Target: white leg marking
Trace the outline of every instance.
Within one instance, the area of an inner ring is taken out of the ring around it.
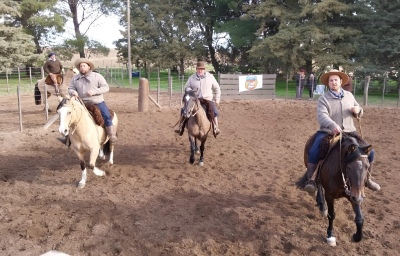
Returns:
[[[114,155],[113,150],[110,154],[109,158],[109,162],[112,166],[113,162],[113,153]]]
[[[105,156],[103,151],[101,148],[99,151],[99,158],[103,160],[105,160]]]
[[[86,167],[82,172],[82,178],[80,182],[78,184],[78,188],[84,188],[86,183],[87,178],[87,174]]]
[[[100,176],[106,176],[106,173],[100,169],[96,167],[94,167],[93,171],[95,175]]]

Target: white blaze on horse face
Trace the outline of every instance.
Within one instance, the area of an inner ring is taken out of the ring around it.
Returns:
[[[68,135],[69,132],[68,121],[69,118],[67,118],[69,115],[69,107],[62,106],[58,111],[58,113],[60,117],[59,133],[65,136]]]
[[[357,163],[359,169],[362,169],[363,165],[363,162],[360,160],[358,160]]]

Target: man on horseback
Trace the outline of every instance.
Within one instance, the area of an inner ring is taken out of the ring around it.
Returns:
[[[214,132],[215,136],[221,133],[218,127],[218,111],[216,105],[219,106],[221,93],[220,87],[214,76],[210,73],[205,71],[205,62],[199,61],[196,66],[196,73],[190,76],[186,84],[185,89],[190,89],[195,92],[198,98],[208,100],[214,111],[214,120],[211,120],[213,124]],[[182,136],[184,131],[186,119],[181,112],[178,129],[174,131]]]
[[[81,72],[72,78],[71,83],[68,89],[68,93],[72,96],[79,96],[83,101],[85,103],[97,105],[99,108],[103,117],[106,131],[112,143],[117,142],[116,130],[114,128],[110,112],[104,100],[103,94],[107,93],[109,90],[109,86],[105,79],[102,75],[98,73],[93,71],[95,67],[93,63],[89,59],[81,58],[76,60],[74,65]]]
[[[342,84],[346,84],[349,80],[348,75],[333,68],[331,71],[322,75],[320,79],[321,83],[329,87],[328,91],[320,97],[317,103],[317,117],[320,127],[316,134],[315,139],[308,153],[308,157],[307,170],[306,174],[308,179],[307,183],[304,189],[311,195],[315,195],[316,185],[313,176],[319,161],[319,155],[321,143],[324,137],[329,133],[338,134],[342,132],[352,134],[359,137],[356,132],[353,120],[353,116],[359,118],[363,115],[363,110],[350,92],[343,90]],[[367,175],[366,187],[374,191],[380,191],[380,185],[370,179],[373,166],[375,152],[373,149],[368,156],[370,164]]]
[[[57,96],[60,92],[59,89],[58,85],[59,86],[57,79],[57,75],[61,75],[59,74],[63,73],[63,66],[60,61],[56,59],[56,57],[55,53],[51,52],[48,56],[49,59],[46,61],[43,67],[45,73],[49,75],[47,76],[50,77],[55,89]]]

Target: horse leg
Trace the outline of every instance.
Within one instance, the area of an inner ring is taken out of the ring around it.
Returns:
[[[196,143],[195,140],[197,140],[193,137],[189,136],[190,148],[190,153],[191,151],[189,162],[192,164],[194,164],[195,159],[194,157],[196,144],[194,143]]]
[[[336,238],[334,237],[333,228],[333,222],[335,218],[334,203],[334,199],[332,198],[326,198],[326,200],[328,208],[328,219],[329,225],[327,231],[327,241],[328,245],[332,246],[336,246]]]
[[[353,240],[356,242],[358,242],[362,240],[363,236],[363,227],[364,219],[363,215],[361,211],[361,204],[356,204],[352,203],[352,205],[355,215],[355,221],[357,229],[356,233],[354,234],[353,235]]]
[[[102,148],[101,150],[100,148],[98,157],[103,160],[105,160],[105,155]]]
[[[204,154],[205,144],[205,140],[203,140],[202,142],[201,140],[200,151],[200,155],[199,164],[197,165],[202,166],[204,165],[203,152]]]
[[[80,165],[82,172],[82,177],[78,184],[78,188],[84,188],[87,180],[87,176],[86,165],[83,154],[77,151],[77,155],[80,161]]]
[[[92,169],[93,173],[97,176],[106,176],[106,173],[100,169],[96,167],[95,168],[95,163],[99,154],[99,152],[100,148],[93,148],[95,149],[91,149],[90,154],[90,158],[89,168]]]
[[[196,154],[200,154],[200,151],[197,144],[197,140],[195,140],[195,152]]]
[[[327,209],[325,204],[324,191],[322,186],[320,185],[318,185],[317,193],[316,197],[316,201],[322,217],[327,217]]]

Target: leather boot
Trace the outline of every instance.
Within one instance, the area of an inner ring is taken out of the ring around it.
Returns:
[[[70,140],[69,139],[69,135],[66,136],[62,138],[57,138],[57,140],[58,140],[69,148],[71,144]]]
[[[220,134],[220,131],[218,127],[218,120],[215,116],[213,124],[214,130],[215,137],[216,136]]]
[[[116,132],[113,125],[112,125],[108,127],[106,127],[107,136],[108,134],[111,143],[115,143],[119,140],[118,139],[116,135]]]
[[[373,166],[373,162],[370,162],[370,167],[368,169],[367,176],[367,180],[365,184],[365,186],[374,191],[379,191],[381,188],[379,184],[373,181],[372,180],[371,171],[372,173]]]
[[[311,196],[314,196],[315,194],[316,188],[316,184],[314,180],[313,179],[313,175],[316,169],[317,165],[318,164],[307,163],[307,172],[306,172],[308,180],[304,188],[304,190],[308,192]]]

